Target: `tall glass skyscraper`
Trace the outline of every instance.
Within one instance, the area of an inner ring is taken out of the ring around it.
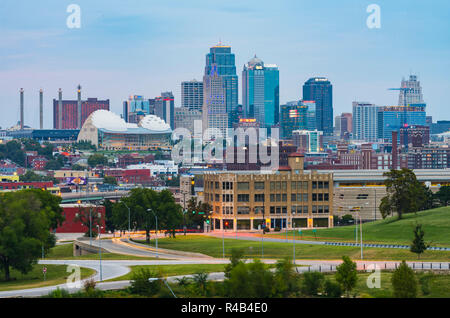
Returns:
[[[242,99],[244,111],[244,115],[247,117],[254,118],[260,123],[261,127],[269,128],[279,122],[279,71],[277,65],[273,64],[268,64],[264,65],[263,61],[255,56],[244,66],[242,76]]]
[[[209,108],[208,101],[216,97],[211,95],[211,91],[207,93],[207,89],[205,81],[211,82],[211,77],[218,75],[221,79],[223,90],[223,100],[225,104],[225,110],[229,117],[227,125],[228,129],[232,127],[232,122],[231,120],[232,114],[236,109],[238,105],[238,78],[236,74],[235,55],[231,51],[231,47],[223,45],[220,42],[219,44],[210,48],[210,52],[206,56],[206,63],[204,77],[204,96],[207,108]],[[209,85],[209,88],[211,88],[216,85]]]
[[[317,129],[324,132],[324,135],[333,135],[333,115],[332,92],[332,86],[330,82],[327,78],[321,77],[314,77],[305,82],[303,86],[303,99],[310,101],[315,101],[316,105],[316,117]]]

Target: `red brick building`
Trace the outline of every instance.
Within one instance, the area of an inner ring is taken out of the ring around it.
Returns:
[[[92,213],[101,213],[101,225],[103,228],[101,233],[106,233],[105,228],[105,207],[100,205],[101,206],[97,206],[86,204],[63,204],[59,205],[63,208],[63,215],[65,216],[65,220],[61,226],[56,229],[56,233],[85,233],[89,229],[81,224],[81,222],[75,222],[74,220],[77,214],[83,209],[87,209],[92,208]]]
[[[58,99],[53,99],[53,109],[54,129],[79,129],[78,124],[78,110],[77,106],[78,104],[77,100],[62,100],[62,127],[59,127],[59,124],[58,120],[59,116],[58,103],[59,103]],[[84,122],[92,112],[96,111],[101,109],[110,110],[110,100],[99,100],[96,98],[88,98],[87,100],[81,101],[81,126]]]

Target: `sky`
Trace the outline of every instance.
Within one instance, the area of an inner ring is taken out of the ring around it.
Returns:
[[[323,0],[319,1],[301,0],[145,0],[39,0],[0,0],[0,127],[7,128],[19,121],[19,89],[25,88],[25,125],[39,127],[39,89],[44,89],[44,128],[53,128],[52,100],[57,97],[58,87],[63,89],[63,99],[76,99],[76,86],[81,83],[83,100],[89,97],[110,100],[111,110],[121,115],[123,102],[129,95],[142,95],[148,98],[159,96],[162,91],[172,91],[175,96],[175,106],[181,106],[181,81],[195,79],[202,81],[206,55],[211,47],[220,42],[231,46],[236,58],[237,73],[239,77],[239,102],[241,102],[241,78],[243,65],[256,54],[266,63],[278,65],[280,72],[280,103],[302,99],[302,84],[310,77],[325,76],[332,82],[334,115],[352,111],[352,101],[365,101],[380,105],[393,105],[398,103],[398,92],[386,89],[399,87],[402,79],[412,73],[418,75],[421,82],[428,115],[433,115],[433,121],[450,119],[450,107],[448,95],[450,91],[450,0],[421,1],[417,0]],[[69,28],[66,23],[69,16],[67,6],[77,3],[81,10],[81,28]],[[366,12],[370,4],[377,4],[380,9],[380,28],[369,28],[366,22],[371,13]]]

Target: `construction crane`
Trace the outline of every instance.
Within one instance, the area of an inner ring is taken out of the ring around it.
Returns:
[[[388,90],[402,91],[403,93],[403,97],[404,101],[403,102],[403,106],[409,106],[407,105],[406,92],[409,92],[414,91],[414,88],[400,87],[402,88],[388,88]]]

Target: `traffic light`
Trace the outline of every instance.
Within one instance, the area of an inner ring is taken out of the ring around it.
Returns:
[[[195,195],[195,183],[194,176],[191,176],[191,195]]]

